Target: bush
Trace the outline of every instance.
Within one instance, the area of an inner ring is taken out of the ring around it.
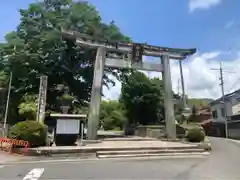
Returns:
[[[187,136],[186,137],[189,142],[199,142],[204,141],[205,137],[205,135],[204,131],[200,128],[192,128],[194,129],[190,129],[187,133]]]
[[[30,95],[26,94],[25,96],[24,94],[22,101],[19,105],[18,108],[19,108],[19,112],[20,116],[24,118],[26,120],[30,120],[36,118],[37,106],[37,96],[33,95]]]
[[[35,121],[29,121],[29,120],[27,121],[19,122],[12,127],[9,132],[9,138],[14,139],[28,141],[30,146],[31,147],[35,147],[42,146],[46,145],[47,133],[47,126],[45,125],[43,125]]]

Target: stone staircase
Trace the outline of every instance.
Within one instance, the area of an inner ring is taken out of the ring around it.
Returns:
[[[162,148],[149,148],[151,147],[143,149],[142,148],[136,149],[137,148],[130,150],[131,149],[125,150],[119,150],[104,151],[104,150],[96,152],[96,156],[101,159],[104,158],[121,158],[148,157],[158,157],[156,156],[163,157],[170,157],[175,156],[173,157],[180,156],[185,156],[194,157],[199,156],[203,157],[209,155],[209,152],[202,148],[191,148],[193,147],[187,148],[180,148],[182,149],[174,148],[170,148],[166,149]]]

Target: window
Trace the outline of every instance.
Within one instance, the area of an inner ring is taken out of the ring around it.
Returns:
[[[212,112],[212,116],[214,119],[218,118],[218,115],[216,110],[215,110],[213,111]]]
[[[225,112],[224,108],[221,108],[221,116],[224,117],[225,117]]]

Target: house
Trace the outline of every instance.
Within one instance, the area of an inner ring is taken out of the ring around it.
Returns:
[[[228,120],[230,120],[232,116],[239,114],[240,114],[240,89],[237,90],[229,94],[226,94],[224,97],[225,104],[226,108],[226,116]],[[222,123],[225,121],[225,111],[223,101],[223,97],[221,97],[215,100],[208,104],[211,106],[212,114],[212,116],[213,122],[217,122]]]

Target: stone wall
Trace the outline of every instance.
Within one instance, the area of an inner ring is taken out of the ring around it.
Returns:
[[[228,134],[229,138],[236,139],[240,139],[240,122],[236,121],[234,122],[229,122],[228,125]]]
[[[165,130],[165,126],[163,125],[150,125],[148,126],[139,126],[135,128],[135,134],[133,135],[137,136],[144,137],[159,138],[162,138],[166,136]],[[176,125],[177,137],[179,137],[180,138],[185,136],[185,129],[179,125],[177,123]]]
[[[164,135],[165,129],[164,131],[165,127],[160,125],[159,126],[157,125],[155,126],[140,126],[136,127],[135,132],[134,136],[135,135],[136,136],[145,137],[149,137],[156,138],[163,137]]]

